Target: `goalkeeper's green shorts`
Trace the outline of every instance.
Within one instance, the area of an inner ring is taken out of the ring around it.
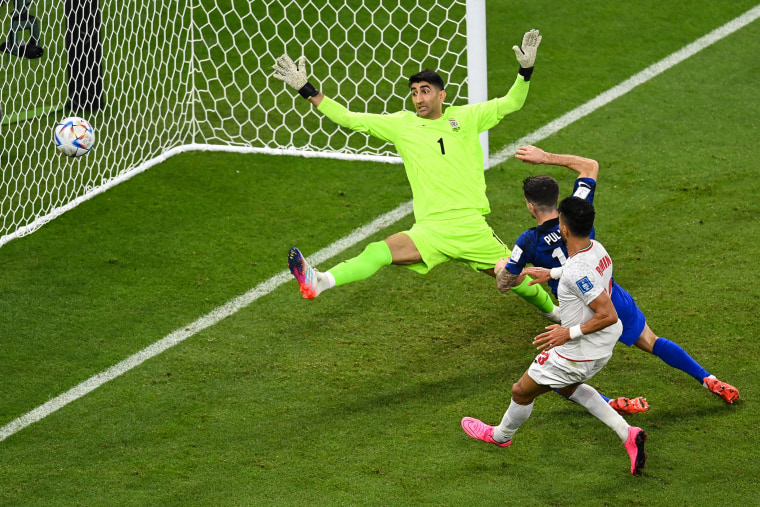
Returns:
[[[404,231],[413,241],[421,255],[423,262],[408,266],[409,269],[425,274],[437,265],[450,260],[455,260],[465,263],[475,270],[479,271],[493,268],[500,258],[509,258],[512,252],[496,235],[483,216],[478,210],[456,210],[437,214],[415,223],[410,230]]]

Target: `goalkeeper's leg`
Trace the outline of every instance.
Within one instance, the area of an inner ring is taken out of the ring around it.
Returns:
[[[458,247],[454,250],[465,253],[461,257],[451,253],[453,258],[466,261],[473,268],[495,277],[494,266],[502,258],[508,258],[512,255],[509,247],[499,239],[481,215],[479,215],[465,224],[472,229],[464,238],[460,232],[461,227],[446,237],[448,231],[438,231],[438,235],[444,238],[450,245]],[[556,323],[560,323],[559,308],[555,306],[551,298],[541,285],[537,284],[531,286],[527,284],[533,279],[526,277],[520,285],[510,288],[513,292],[530,304],[539,309],[544,317]]]
[[[526,301],[539,309],[546,318],[554,322],[559,323],[560,321],[558,308],[556,308],[551,298],[540,284],[527,285],[533,278],[526,276],[521,284],[512,288],[511,291]]]
[[[368,244],[361,254],[353,258],[340,263],[327,271],[334,279],[334,285],[338,286],[368,278],[378,271],[379,269],[392,263],[392,256],[391,251],[388,245],[384,240]]]
[[[321,272],[310,266],[300,251],[296,248],[292,248],[288,255],[288,263],[291,272],[299,283],[300,290],[304,298],[313,299],[317,297],[324,291],[339,285],[368,278],[382,267],[392,263],[392,255],[388,244],[384,241],[369,244],[361,254],[337,265],[326,272]]]

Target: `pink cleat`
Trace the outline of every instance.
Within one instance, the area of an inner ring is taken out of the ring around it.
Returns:
[[[303,298],[310,299],[316,298],[320,292],[318,288],[318,272],[309,265],[299,250],[295,247],[290,249],[288,256],[289,269],[298,282]]]
[[[628,439],[623,443],[629,455],[631,462],[631,473],[634,475],[641,475],[642,470],[645,466],[647,457],[644,448],[644,443],[647,439],[647,435],[641,428],[635,427],[628,427]]]
[[[489,443],[502,447],[507,447],[511,445],[512,440],[503,443],[497,442],[492,438],[494,431],[494,427],[487,425],[480,420],[469,417],[464,417],[461,422],[462,427],[467,434],[471,437]]]

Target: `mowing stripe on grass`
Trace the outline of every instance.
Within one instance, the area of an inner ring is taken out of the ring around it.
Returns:
[[[113,379],[244,308],[259,298],[273,291],[292,277],[288,271],[283,271],[238,297],[210,312],[189,325],[177,330],[128,358],[81,383],[75,387],[0,428],[0,442],[35,422],[40,420]],[[760,18],[760,4],[749,11],[598,96],[551,122],[545,126],[507,146],[490,158],[490,166],[503,162],[512,156],[519,146],[538,142],[591,113],[732,33]],[[412,212],[412,202],[409,201],[363,226],[309,257],[311,264],[317,265],[335,256],[377,232],[397,222]]]

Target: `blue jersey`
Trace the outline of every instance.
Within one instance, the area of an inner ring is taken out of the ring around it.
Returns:
[[[521,234],[512,250],[512,254],[505,268],[511,273],[519,275],[527,263],[539,267],[550,268],[563,266],[567,259],[567,251],[561,240],[559,229],[559,218],[549,220],[538,226],[525,231]],[[633,299],[624,289],[615,283],[613,277],[611,298],[619,317],[623,324],[623,333],[618,340],[628,346],[636,342],[644,328],[645,318]],[[574,186],[573,195],[585,199],[589,202],[593,203],[597,181],[587,178],[577,178]],[[559,280],[551,279],[548,283],[556,297]],[[592,228],[591,239],[595,236]]]
[[[538,226],[524,231],[517,240],[512,250],[512,254],[505,268],[512,274],[519,275],[524,267],[528,264],[539,267],[550,268],[563,266],[567,259],[567,251],[561,240],[559,229],[559,218],[549,220]],[[574,182],[573,196],[579,197],[593,203],[596,186],[596,180],[589,178],[579,178]],[[556,297],[559,280],[552,279],[548,283]],[[591,238],[595,237],[592,229]]]

